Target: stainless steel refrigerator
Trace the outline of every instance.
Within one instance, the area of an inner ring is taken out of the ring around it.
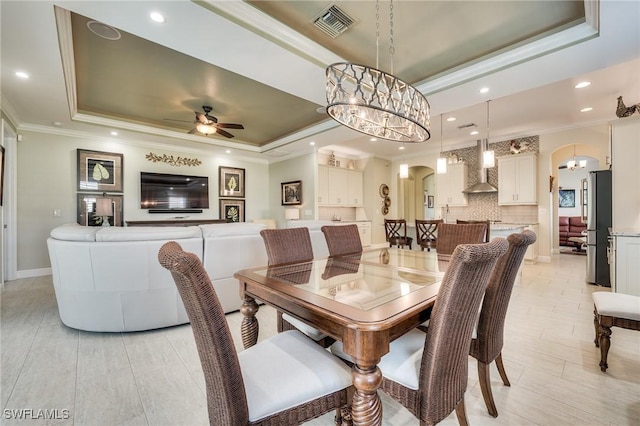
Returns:
[[[587,197],[587,207],[588,211],[587,218],[587,273],[586,281],[602,286],[610,287],[610,274],[607,256],[607,239],[612,222],[612,179],[610,170],[591,171],[588,176]]]

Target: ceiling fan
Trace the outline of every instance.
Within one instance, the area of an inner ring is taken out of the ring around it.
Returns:
[[[227,123],[219,123],[217,118],[209,114],[212,110],[212,107],[206,105],[202,107],[203,112],[194,111],[195,115],[194,128],[187,133],[192,134],[201,134],[205,136],[208,136],[212,134],[217,134],[229,138],[233,138],[234,135],[222,129],[224,128],[235,129],[244,129],[243,124]]]

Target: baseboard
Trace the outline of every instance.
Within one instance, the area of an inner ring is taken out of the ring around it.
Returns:
[[[51,268],[43,268],[39,269],[23,270],[18,270],[16,275],[18,280],[19,279],[37,277],[43,276],[52,275],[52,271]]]

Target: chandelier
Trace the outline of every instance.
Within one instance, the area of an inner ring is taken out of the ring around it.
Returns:
[[[584,168],[586,167],[587,161],[585,160],[581,160],[577,163],[576,158],[575,143],[573,146],[573,151],[574,151],[573,155],[573,159],[568,161],[567,164],[567,169],[571,171],[576,170],[574,169]]]
[[[394,52],[393,35],[393,0],[390,1],[390,39],[391,75],[379,70],[378,51],[376,55],[376,68],[345,62],[330,64],[326,70],[326,83],[327,113],[335,120],[345,126],[365,134],[379,138],[400,142],[422,142],[430,139],[430,129],[429,104],[425,96],[411,85],[393,75],[393,56]],[[376,3],[376,48],[378,48],[379,30],[379,0]]]

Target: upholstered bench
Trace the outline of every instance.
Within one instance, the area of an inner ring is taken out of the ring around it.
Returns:
[[[619,293],[603,292],[593,292],[594,309],[595,345],[600,348],[601,354],[601,359],[599,364],[601,371],[605,372],[608,367],[607,361],[607,357],[610,345],[611,327],[615,326],[627,329],[636,330],[640,330],[640,297],[636,296]]]

